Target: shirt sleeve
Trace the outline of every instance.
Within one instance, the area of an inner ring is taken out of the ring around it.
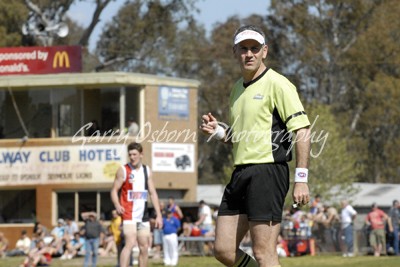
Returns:
[[[307,115],[301,102],[295,86],[291,82],[287,80],[283,80],[276,84],[274,97],[275,105],[281,118],[286,125],[288,131],[290,132],[306,127],[310,125]]]

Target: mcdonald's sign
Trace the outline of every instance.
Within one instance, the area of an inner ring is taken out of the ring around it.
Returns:
[[[67,53],[68,52],[62,51],[57,51],[54,56],[53,61],[53,69],[58,67],[63,68],[61,67],[70,68],[70,62],[69,57]]]
[[[70,72],[82,72],[82,67],[81,46],[54,46],[52,47],[30,47],[0,48],[0,75],[12,75],[35,74],[61,73]]]

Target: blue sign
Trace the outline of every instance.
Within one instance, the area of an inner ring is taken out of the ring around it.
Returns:
[[[189,90],[186,88],[171,87],[165,86],[160,86],[158,96],[158,108],[159,118],[165,120],[183,120],[181,119],[187,120],[189,115]]]

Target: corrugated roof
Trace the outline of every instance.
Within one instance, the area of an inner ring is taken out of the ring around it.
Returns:
[[[392,202],[396,199],[400,199],[400,184],[383,184],[361,183],[354,183],[354,187],[358,188],[360,190],[352,197],[353,201],[352,202],[355,207],[370,207],[373,203],[377,203],[379,207],[388,207],[392,206]]]
[[[377,203],[379,207],[388,208],[392,206],[392,202],[396,199],[400,200],[400,184],[383,184],[361,183],[354,183],[353,186],[358,189],[357,193],[348,197],[354,207],[370,207],[373,203]],[[223,185],[197,185],[197,201],[204,200],[210,204],[219,205],[222,197],[225,186]],[[336,200],[340,202],[340,199]]]

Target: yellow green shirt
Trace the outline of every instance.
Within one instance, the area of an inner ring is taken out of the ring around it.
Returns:
[[[234,165],[282,162],[291,161],[291,139],[293,139],[292,132],[310,125],[309,121],[295,87],[288,79],[271,69],[267,69],[265,72],[245,86],[242,78],[236,82],[231,92],[230,99],[230,131],[228,135],[231,139],[233,145]]]

